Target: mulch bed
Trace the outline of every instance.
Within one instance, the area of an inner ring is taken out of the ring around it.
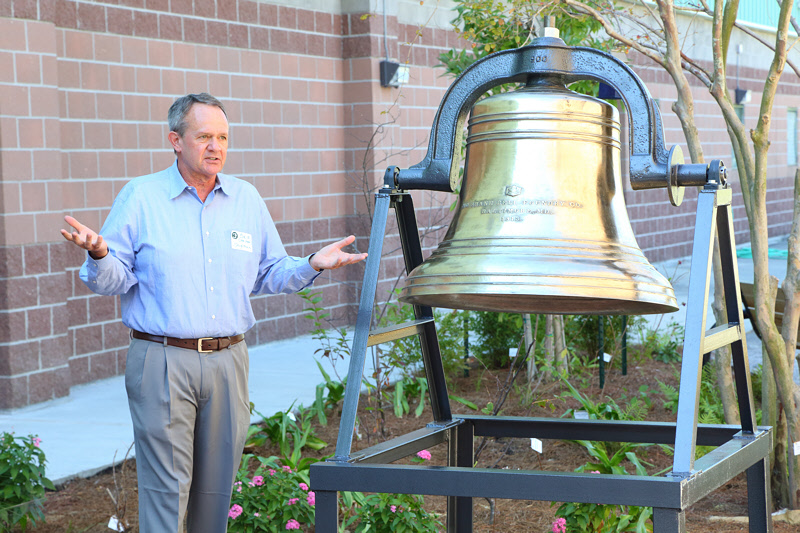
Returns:
[[[109,516],[121,512],[124,504],[124,519],[131,525],[128,531],[136,532],[137,510],[135,460],[129,460],[124,465],[90,478],[73,480],[48,495],[45,507],[46,523],[28,530],[37,533],[89,532],[107,533]],[[571,471],[588,461],[589,457],[582,446],[569,442],[545,441],[542,455],[532,451],[529,439],[498,439],[489,442],[479,458],[478,467],[560,471]],[[651,360],[630,362],[628,376],[622,376],[617,368],[608,371],[604,391],[599,389],[597,376],[584,375],[581,392],[597,400],[609,396],[622,405],[637,394],[641,385],[649,386],[648,397],[652,404],[647,420],[674,420],[674,415],[662,406],[663,398],[658,391],[657,380],[677,386],[677,367]],[[474,532],[538,531],[549,533],[556,508],[548,502],[474,499]],[[741,517],[747,515],[747,495],[745,475],[741,474],[687,511],[687,531],[727,533],[748,531],[746,524],[720,521],[711,517]],[[536,404],[524,400],[526,384],[521,381],[506,401],[501,414],[508,416],[558,417],[569,407],[579,407],[575,401],[560,398],[565,389],[560,383],[542,383],[535,392]],[[376,410],[367,411],[363,399],[359,407],[362,439],[353,441],[354,451],[376,444],[385,438],[393,438],[423,426],[428,422],[429,410],[419,418],[409,415],[399,419],[392,414],[390,405],[385,408],[385,437],[378,436]],[[470,378],[458,378],[449,392],[468,399],[481,407],[496,399],[500,383],[505,380],[506,372],[472,369]],[[339,414],[333,413],[327,426],[316,427],[316,435],[331,444],[320,452],[307,454],[322,457],[333,453],[338,432]],[[647,469],[654,473],[669,466],[673,458],[655,446],[637,452],[638,456],[653,465]],[[445,517],[446,498],[429,496],[425,498],[426,508]],[[446,465],[446,446],[441,444],[432,449],[431,464]],[[796,533],[797,526],[775,521],[775,533]],[[273,446],[254,450],[260,456],[280,455]],[[473,412],[460,403],[450,402],[454,414]],[[119,508],[115,508],[111,494],[119,501]]]

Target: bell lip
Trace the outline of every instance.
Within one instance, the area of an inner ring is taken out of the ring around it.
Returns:
[[[634,300],[609,297],[596,298],[590,297],[553,295],[549,294],[527,295],[515,295],[519,298],[511,298],[509,294],[498,293],[494,294],[462,293],[401,294],[399,301],[410,304],[432,307],[479,311],[566,315],[636,315],[669,314],[679,310],[677,300],[673,297],[662,298],[657,301],[644,299]]]

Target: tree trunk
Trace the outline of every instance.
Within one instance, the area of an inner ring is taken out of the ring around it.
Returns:
[[[563,315],[557,315],[554,320],[555,352],[555,370],[562,375],[566,375],[568,372],[568,362],[567,360],[568,354],[566,346],[564,330]]]
[[[545,315],[545,364],[544,366],[545,378],[547,380],[551,380],[555,363],[555,353],[553,315]]]
[[[531,324],[530,314],[522,314],[523,322],[523,327],[525,350],[525,354],[527,365],[527,375],[529,383],[533,383],[536,375],[535,356],[535,349],[533,345],[533,334]],[[537,318],[537,325],[538,323],[538,316]]]

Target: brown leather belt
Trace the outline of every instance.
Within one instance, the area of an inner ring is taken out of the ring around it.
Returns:
[[[131,330],[131,336],[134,338],[163,344],[186,349],[195,350],[201,353],[208,353],[224,349],[236,344],[244,340],[244,334],[227,337],[184,339],[152,335],[135,330]]]

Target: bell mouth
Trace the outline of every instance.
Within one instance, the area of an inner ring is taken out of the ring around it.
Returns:
[[[623,246],[617,243],[595,243],[576,241],[555,241],[547,239],[495,237],[442,242],[429,258],[409,274],[400,295],[400,300],[407,303],[437,307],[483,311],[512,312],[539,314],[639,315],[673,313],[679,308],[670,282],[651,265],[638,247]]]
[[[450,292],[427,293],[423,290],[411,291],[400,299],[406,303],[433,307],[481,311],[524,313],[533,314],[588,315],[631,315],[664,314],[675,312],[678,308],[675,299],[665,295],[661,302],[655,301],[629,300],[598,296],[584,296],[543,294],[525,294],[497,291],[478,293],[475,286],[463,287],[460,292],[456,286],[450,286]]]

